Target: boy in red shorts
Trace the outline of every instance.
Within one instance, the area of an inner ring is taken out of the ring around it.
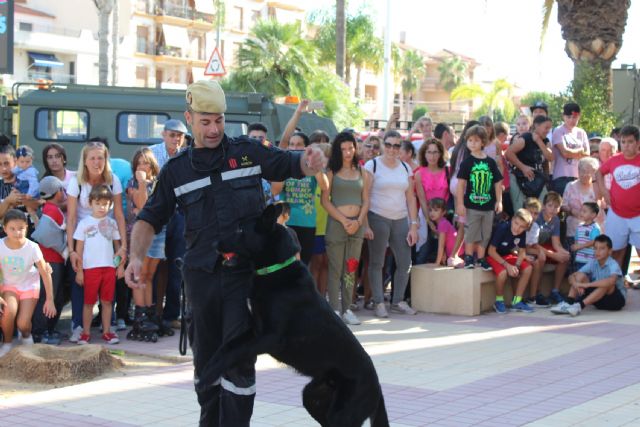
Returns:
[[[116,278],[116,270],[114,256],[120,246],[120,237],[115,220],[107,216],[113,200],[113,195],[109,187],[105,185],[100,185],[93,188],[89,195],[89,203],[92,210],[92,215],[80,221],[74,233],[74,238],[77,242],[76,250],[81,259],[81,267],[77,273],[76,280],[79,285],[84,287],[83,332],[78,340],[78,344],[87,344],[90,340],[90,331],[93,309],[99,294],[102,305],[102,320],[103,332],[102,339],[109,344],[117,344],[119,340],[117,335],[110,330]],[[124,277],[123,265],[118,265],[117,277]]]
[[[495,229],[488,250],[488,256],[487,260],[496,276],[496,301],[493,309],[500,314],[506,313],[506,307],[504,301],[504,287],[508,277],[518,278],[516,290],[512,301],[511,310],[530,313],[534,310],[523,301],[523,293],[530,280],[532,269],[531,265],[525,260],[526,254],[526,232],[533,222],[531,214],[525,209],[519,209],[514,215],[511,221],[499,224]]]

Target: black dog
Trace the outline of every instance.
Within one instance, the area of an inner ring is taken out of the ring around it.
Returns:
[[[219,243],[218,250],[223,253],[233,253],[240,259],[250,259],[256,271],[252,285],[250,300],[254,329],[223,346],[210,361],[201,374],[201,379],[212,382],[235,363],[266,353],[312,379],[303,389],[303,405],[313,418],[323,426],[338,427],[360,427],[369,417],[372,427],[387,427],[389,423],[378,377],[371,359],[349,329],[317,291],[312,277],[306,267],[295,259],[296,245],[286,229],[275,222],[282,209],[276,205],[270,205],[256,222],[245,225]]]

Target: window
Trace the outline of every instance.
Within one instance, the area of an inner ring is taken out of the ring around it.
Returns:
[[[230,137],[238,137],[242,135],[246,135],[248,131],[248,124],[244,122],[239,122],[225,121],[225,134]]]
[[[117,127],[116,138],[120,143],[129,144],[156,144],[162,142],[162,138],[161,133],[164,127],[164,123],[170,118],[168,114],[164,113],[145,113],[123,112],[118,114],[117,119]]]
[[[146,66],[137,66],[136,69],[136,86],[141,87],[147,87],[148,85],[148,70]]]
[[[243,8],[238,6],[234,6],[232,14],[232,23],[233,29],[239,30],[242,31],[244,30],[243,19]]]
[[[41,108],[36,111],[35,135],[38,140],[48,140],[78,142],[86,142],[89,128],[89,113],[81,110],[68,110]]]
[[[365,100],[369,101],[373,101],[377,100],[377,86],[371,85],[365,85]]]
[[[22,31],[32,32],[33,30],[33,25],[32,23],[20,22],[19,25],[19,30]]]
[[[140,53],[148,53],[148,27],[144,26],[138,26],[137,28],[136,51]]]

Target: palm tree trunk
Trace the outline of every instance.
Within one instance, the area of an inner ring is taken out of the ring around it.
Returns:
[[[345,75],[346,47],[346,31],[345,8],[345,0],[336,0],[336,74],[342,79]]]
[[[347,57],[345,61],[344,72],[344,81],[347,86],[350,86],[351,80],[351,62]]]
[[[117,85],[117,56],[119,40],[119,26],[118,28],[119,13],[118,0],[115,0],[113,7],[112,18],[112,44],[111,73],[111,83],[113,86]]]
[[[362,67],[357,65],[356,70],[356,85],[354,93],[355,98],[359,98],[360,96],[361,91],[360,93],[361,75]]]
[[[94,0],[99,16],[99,28],[98,32],[99,44],[99,56],[98,60],[99,70],[99,85],[104,86],[108,85],[108,63],[109,33],[109,19],[113,6],[113,0]]]

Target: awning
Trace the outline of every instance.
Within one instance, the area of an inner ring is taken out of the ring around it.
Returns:
[[[195,9],[201,12],[214,15],[215,13],[215,8],[214,6],[215,0],[195,0]]]
[[[52,54],[44,54],[40,53],[28,52],[29,57],[33,60],[33,65],[41,67],[63,67],[64,63],[57,58]]]
[[[189,49],[188,48],[190,44],[187,29],[170,25],[163,24],[163,31],[166,45],[174,47]]]

